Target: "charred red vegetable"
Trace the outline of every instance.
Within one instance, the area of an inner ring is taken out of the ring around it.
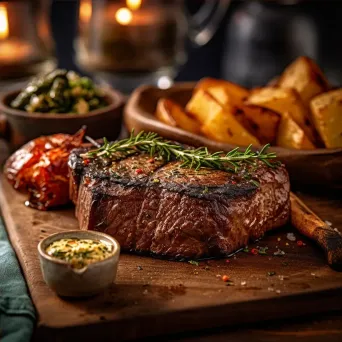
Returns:
[[[28,205],[39,210],[46,210],[49,208],[67,204],[69,201],[69,179],[67,162],[71,150],[81,145],[85,133],[85,129],[81,129],[75,135],[61,134],[40,137],[29,142],[14,153],[7,161],[4,169],[4,173],[8,180],[16,190],[25,191],[29,193]]]

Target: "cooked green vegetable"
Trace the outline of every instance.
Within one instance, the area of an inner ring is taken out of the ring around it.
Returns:
[[[54,113],[70,113],[85,114],[93,110],[104,107],[109,104],[105,100],[104,95],[99,88],[94,85],[91,79],[81,76],[75,72],[62,69],[57,69],[48,74],[34,79],[20,93],[11,103],[11,107],[29,112]]]

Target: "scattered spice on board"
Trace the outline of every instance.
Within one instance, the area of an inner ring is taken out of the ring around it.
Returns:
[[[210,269],[208,265],[206,265],[204,269],[207,270],[209,270]]]
[[[256,248],[252,248],[251,251],[251,252],[253,255],[257,255],[258,254],[258,250]]]
[[[243,250],[243,252],[248,253],[249,253],[249,249],[247,245]]]
[[[223,275],[222,277],[222,281],[227,282],[229,281],[229,277],[227,275]]]
[[[276,275],[276,272],[274,271],[270,271],[266,274],[271,277],[272,276]]]
[[[288,262],[282,262],[282,266],[286,266],[285,267],[289,265]]]
[[[292,233],[287,233],[287,236],[286,236],[289,241],[294,241],[292,242],[296,241],[296,238],[294,234]]]
[[[298,240],[297,242],[297,246],[301,247],[304,246],[306,245],[302,242],[304,241]]]
[[[279,290],[276,290],[276,293],[279,294],[281,293],[281,290],[277,289]]]
[[[267,255],[267,253],[268,247],[259,247],[258,252],[258,254],[263,255]]]
[[[277,241],[280,242],[281,240],[280,236],[279,238],[278,236]]]
[[[138,271],[139,270],[143,270],[142,266],[138,265],[140,266],[137,266]]]
[[[244,286],[248,283],[246,281],[242,281],[241,284],[241,286]]]
[[[226,286],[235,286],[234,282],[230,280],[229,279],[226,283]]]
[[[278,276],[279,280],[283,281],[284,280],[289,279],[289,277],[288,276],[280,275]]]
[[[275,256],[281,256],[285,255],[285,252],[282,250],[278,248],[278,250],[272,254]]]
[[[272,287],[268,287],[268,291],[273,292],[274,292],[274,288]]]
[[[231,260],[227,259],[224,261],[228,264],[231,262],[229,261]]]
[[[197,261],[191,260],[187,262],[191,263],[190,264],[197,266],[199,266],[199,263]]]

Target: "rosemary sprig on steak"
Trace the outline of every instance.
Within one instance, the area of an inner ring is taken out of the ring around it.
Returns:
[[[130,137],[116,142],[110,142],[104,137],[104,144],[99,148],[88,152],[82,155],[83,158],[96,158],[101,157],[108,158],[112,158],[119,153],[126,156],[140,151],[151,155],[161,157],[167,161],[171,160],[172,157],[182,162],[181,167],[186,167],[193,168],[197,170],[202,167],[206,167],[216,169],[232,172],[236,172],[243,163],[255,164],[257,160],[261,161],[270,167],[275,167],[279,165],[279,162],[273,160],[278,156],[273,152],[267,152],[269,145],[265,145],[261,150],[256,152],[252,151],[250,144],[243,152],[239,151],[239,146],[227,153],[221,152],[209,153],[208,149],[204,147],[193,149],[188,149],[164,139],[155,133],[149,132],[150,133],[141,132],[135,136],[133,130]]]

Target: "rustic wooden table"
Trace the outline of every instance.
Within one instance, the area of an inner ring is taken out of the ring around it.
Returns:
[[[268,321],[263,323],[247,324],[236,326],[202,330],[180,334],[169,335],[154,337],[148,337],[148,341],[197,341],[203,342],[216,341],[224,341],[228,340],[232,342],[239,341],[264,341],[271,342],[275,341],[279,342],[292,340],[305,342],[308,341],[313,342],[322,340],[336,342],[342,340],[342,302],[339,310],[331,313],[301,317],[292,319]],[[332,210],[335,210],[336,220],[341,222],[342,216],[342,210],[336,212],[336,208],[342,208],[342,195],[332,191],[330,193],[320,194],[323,198],[329,197],[334,198]],[[0,162],[5,156],[7,149],[0,141]],[[296,312],[296,306],[292,310]],[[139,341],[147,341],[146,338]]]
[[[268,322],[261,324],[248,325],[229,328],[214,329],[188,333],[179,335],[158,337],[148,339],[149,342],[165,341],[170,342],[174,341],[183,342],[191,342],[195,341],[200,342],[248,342],[252,341],[273,342],[297,341],[304,342],[340,342],[342,339],[342,312],[337,312],[324,315],[305,317],[298,319]],[[147,339],[137,340],[137,342],[147,341]]]

